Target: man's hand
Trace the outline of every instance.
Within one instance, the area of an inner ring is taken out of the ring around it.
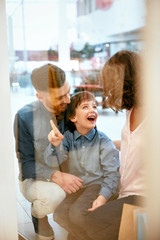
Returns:
[[[57,146],[59,145],[64,137],[63,136],[55,125],[51,119],[50,122],[52,129],[50,133],[48,135],[48,139],[51,143],[52,145],[56,147]]]
[[[83,184],[83,180],[71,174],[65,173],[58,171],[57,171],[51,175],[51,181],[54,182],[60,186],[65,192],[69,194],[74,193],[79,190],[79,189],[83,187],[82,182]]]
[[[107,201],[105,197],[101,195],[99,195],[96,200],[93,201],[92,206],[89,210],[88,208],[88,211],[92,211],[91,212],[98,208],[99,207],[105,204]]]

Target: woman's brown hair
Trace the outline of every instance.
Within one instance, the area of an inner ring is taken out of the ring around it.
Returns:
[[[109,59],[105,64],[102,70],[101,75],[101,79],[104,91],[104,96],[106,96],[106,100],[109,107],[110,107],[114,110],[119,110],[117,111],[124,109],[130,110],[131,108],[137,104],[137,86],[139,86],[140,70],[140,57],[137,53],[130,51],[124,50],[126,51],[120,51],[118,52]]]

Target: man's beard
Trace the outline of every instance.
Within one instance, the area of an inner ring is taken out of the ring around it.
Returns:
[[[65,103],[59,104],[61,105],[54,106],[48,102],[47,103],[46,102],[47,106],[50,110],[52,112],[56,115],[62,114],[60,113],[63,112],[67,109],[67,104]]]

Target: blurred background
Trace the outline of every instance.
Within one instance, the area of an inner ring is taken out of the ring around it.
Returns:
[[[71,85],[71,91],[74,92],[75,88],[81,84],[92,84],[99,85],[99,72],[106,61],[116,52],[123,49],[133,50],[138,52],[143,50],[143,31],[145,24],[145,14],[145,0],[55,0],[6,0],[7,27],[8,35],[9,68],[10,72],[10,86],[13,91],[26,88],[28,94],[33,92],[30,79],[30,75],[33,69],[46,63],[50,62],[60,67],[65,70],[68,79]]]
[[[97,99],[99,116],[97,123],[99,130],[103,131],[113,140],[120,139],[121,135],[121,130],[125,120],[125,112],[116,113],[109,109],[105,101],[100,80],[100,72],[105,62],[114,54],[118,51],[124,49],[139,52],[144,52],[144,32],[146,21],[146,11],[145,0],[6,0],[7,33],[8,39],[8,53],[9,73],[11,104],[12,122],[17,110],[24,105],[36,99],[35,95],[35,91],[31,84],[31,80],[30,76],[33,69],[48,63],[55,64],[63,69],[71,86],[71,94],[80,90],[86,89],[94,93]],[[37,239],[34,233],[30,213],[30,203],[26,201],[19,190],[18,181],[18,166],[16,156],[14,156],[16,191],[18,230],[22,237],[33,240]],[[56,240],[65,240],[67,235],[66,232],[53,222],[53,217],[51,214],[50,219],[50,223],[53,227],[55,232]]]

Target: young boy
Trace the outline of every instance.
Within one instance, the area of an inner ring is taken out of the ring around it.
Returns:
[[[70,130],[66,131],[61,144],[60,145],[61,139],[59,135],[58,129],[54,126],[48,137],[53,146],[57,146],[52,149],[52,154],[45,153],[45,161],[50,166],[55,166],[54,162],[59,158],[60,163],[67,161],[68,165],[68,172],[78,177],[82,180],[83,187],[74,193],[69,194],[56,210],[54,217],[55,221],[65,228],[68,232],[72,234],[71,226],[77,228],[77,231],[80,231],[81,226],[76,226],[77,217],[82,225],[85,224],[85,217],[88,213],[105,204],[109,199],[115,195],[119,182],[120,177],[118,172],[119,168],[119,155],[118,151],[109,138],[103,133],[97,130],[96,126],[96,122],[98,115],[96,102],[94,97],[95,96],[88,92],[84,91],[76,94],[71,97],[71,101],[67,108],[69,124],[68,125]],[[78,189],[78,185],[74,184],[74,189]],[[51,140],[54,134],[54,142]],[[55,141],[55,136],[57,136],[57,141]]]

